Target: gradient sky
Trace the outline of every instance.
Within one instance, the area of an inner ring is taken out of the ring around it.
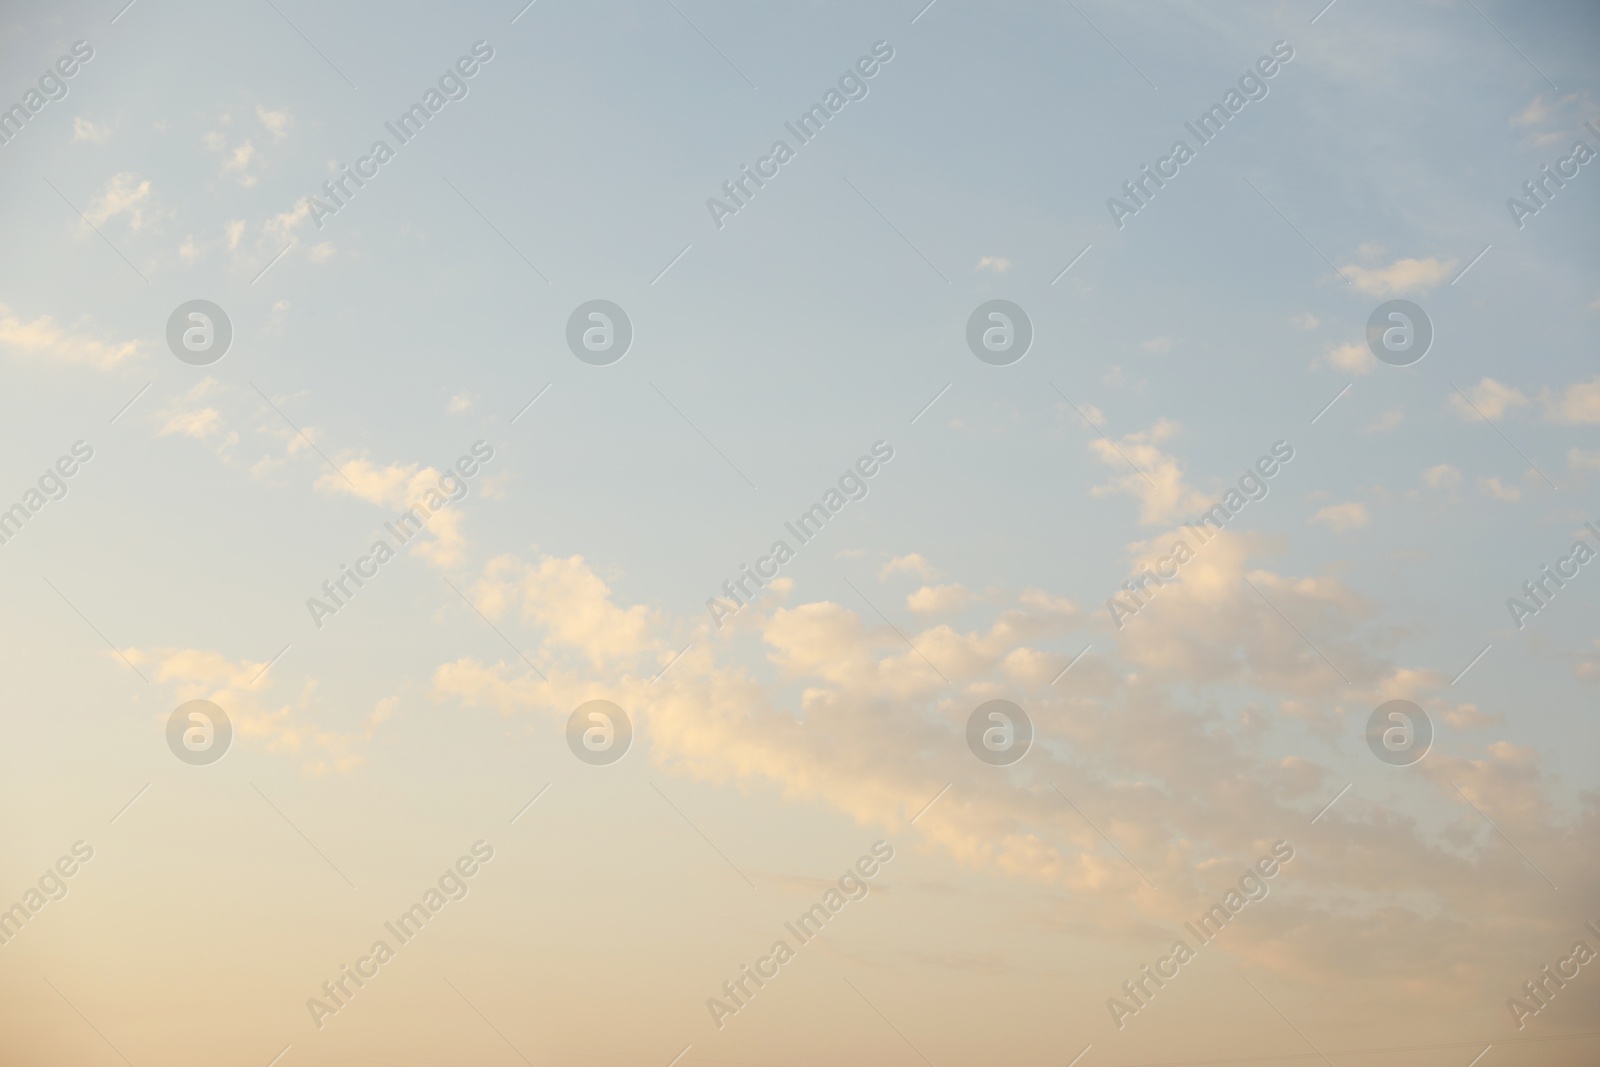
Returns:
[[[700,1064],[1267,1064],[1460,1065],[1592,1065],[1600,1045],[1600,964],[1590,964],[1519,1030],[1505,1003],[1600,923],[1600,562],[1589,564],[1519,630],[1505,604],[1600,519],[1599,162],[1589,163],[1519,228],[1505,202],[1599,126],[1596,7],[1573,2],[1027,4],[651,3],[341,4],[0,4],[0,106],[10,106],[79,40],[95,54],[0,152],[0,509],[82,440],[94,454],[0,551],[0,701],[0,908],[18,901],[80,840],[95,854],[0,952],[0,1059],[10,1064],[265,1065]],[[478,440],[495,450],[468,492],[319,629],[305,602]],[[1119,630],[1105,601],[1280,440],[1295,457],[1171,585]],[[879,440],[895,454],[750,608],[717,629],[705,604]],[[456,900],[320,1030],[305,1004],[480,839],[496,851]],[[880,839],[896,856],[737,1016],[716,1027],[705,1004]],[[1296,853],[1253,903],[1120,1030],[1106,1005],[1279,840]],[[719,230],[705,204],[881,40],[895,54],[815,140]],[[308,200],[481,40],[495,56],[337,215],[314,222]],[[1281,40],[1295,57],[1122,229],[1105,204]],[[1021,763],[987,766],[963,742],[972,708],[1003,697],[1027,709],[1038,736]],[[1432,751],[1411,767],[1386,766],[1366,746],[1367,717],[1390,698],[1420,704],[1435,729]],[[1366,348],[1367,317],[1391,298],[1418,302],[1436,330],[1426,359],[1389,367]],[[566,746],[567,716],[589,698],[626,708],[636,736],[620,763],[586,766]],[[220,763],[187,766],[165,744],[167,716],[190,698],[224,707],[236,736]],[[1025,359],[991,367],[966,348],[966,319],[987,299],[1019,303],[1036,331]],[[593,298],[625,308],[635,339],[620,363],[592,367],[566,348],[567,316]],[[219,363],[192,367],[167,350],[167,317],[193,298],[223,306],[235,336]]]

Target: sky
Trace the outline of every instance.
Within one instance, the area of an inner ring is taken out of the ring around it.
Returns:
[[[1586,2],[900,3],[346,4],[0,3],[0,510],[0,709],[0,1059],[37,1065],[791,1065],[1592,1064],[1600,1044],[1600,449],[1598,12]]]

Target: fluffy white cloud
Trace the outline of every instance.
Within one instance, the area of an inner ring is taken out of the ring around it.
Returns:
[[[1348,374],[1363,375],[1371,372],[1377,365],[1377,361],[1368,347],[1363,343],[1355,343],[1351,342],[1333,346],[1312,364],[1324,363]]]
[[[1123,437],[1115,444],[1100,435],[1088,442],[1090,449],[1102,463],[1121,473],[1106,485],[1096,487],[1091,491],[1097,498],[1120,492],[1140,500],[1140,523],[1147,525],[1156,525],[1172,521],[1207,507],[1211,502],[1184,482],[1184,467],[1176,457],[1163,451],[1159,446],[1177,435],[1181,427],[1174,421],[1163,419],[1146,431],[1139,431]]]
[[[1312,521],[1323,523],[1336,533],[1342,533],[1368,526],[1370,518],[1367,507],[1361,502],[1347,502],[1323,507],[1314,514]]]
[[[26,322],[19,318],[6,305],[0,304],[0,347],[30,358],[40,358],[67,364],[87,365],[103,369],[111,369],[140,355],[141,341],[108,342],[60,328],[49,315]]]
[[[961,584],[943,584],[935,586],[923,586],[907,597],[906,602],[909,609],[920,614],[943,614],[960,612],[973,598],[971,593]]]
[[[1591,380],[1570,385],[1558,392],[1546,390],[1540,396],[1546,406],[1546,417],[1552,421],[1571,424],[1600,424],[1600,375]]]
[[[340,729],[329,723],[327,713],[319,709],[315,681],[302,682],[295,698],[268,697],[282,667],[267,671],[268,661],[231,660],[214,650],[166,648],[143,650],[135,648],[124,653],[132,664],[146,665],[152,683],[172,688],[175,704],[195,698],[214,701],[228,716],[234,731],[234,744],[250,746],[298,760],[303,774],[352,773],[364,763],[359,749],[394,708],[394,698],[385,698],[368,718],[361,732]],[[161,712],[155,728],[164,728],[167,712]]]
[[[1449,464],[1440,464],[1423,471],[1423,482],[1431,488],[1440,489],[1454,488],[1460,485],[1462,481],[1462,476],[1460,470]]]
[[[1456,265],[1456,259],[1442,260],[1430,257],[1426,259],[1409,258],[1398,260],[1385,266],[1370,268],[1349,264],[1341,268],[1358,292],[1380,297],[1388,297],[1426,292],[1447,278]]]
[[[111,177],[100,194],[93,198],[84,214],[94,227],[101,227],[114,218],[126,216],[128,228],[135,233],[159,221],[163,213],[157,206],[152,196],[152,185],[149,179],[142,179],[134,172],[121,172]]]
[[[1467,400],[1459,393],[1452,392],[1449,399],[1452,409],[1461,418],[1471,420],[1481,416],[1497,421],[1511,409],[1528,405],[1529,399],[1520,390],[1485,376],[1480,382],[1466,391]]]
[[[1481,477],[1478,483],[1483,494],[1497,500],[1508,502],[1514,502],[1520,499],[1521,491],[1517,486],[1504,484],[1499,477]]]
[[[111,132],[110,127],[102,124],[97,124],[84,116],[75,116],[73,120],[73,143],[103,143],[109,139]]]

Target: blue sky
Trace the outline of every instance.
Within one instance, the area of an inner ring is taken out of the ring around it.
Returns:
[[[1324,1050],[1428,1045],[1452,1064],[1491,1044],[1511,1063],[1587,1063],[1597,983],[1587,972],[1519,1030],[1505,1002],[1596,920],[1597,568],[1590,563],[1519,631],[1505,604],[1600,519],[1595,162],[1519,229],[1505,202],[1600,122],[1591,76],[1600,27],[1585,3],[1015,5],[536,4],[225,7],[146,1],[0,11],[0,104],[22,96],[78,40],[95,54],[1,151],[0,504],[10,505],[80,439],[95,455],[0,551],[7,615],[0,905],[81,838],[97,856],[0,954],[0,1022],[38,1063],[111,1061],[341,1063],[637,1060],[735,1063],[1032,1061],[1128,1064],[1307,1052],[1244,977]],[[478,838],[498,849],[467,897],[321,1030],[305,1000]],[[704,1003],[876,839],[897,848],[876,887],[722,1030]],[[1278,839],[1299,851],[1260,903],[1121,1030],[1105,1003]],[[305,602],[478,440],[495,449],[467,494],[319,629]],[[895,455],[751,608],[718,630],[705,603],[880,439]],[[1296,454],[1192,566],[1119,630],[1104,603],[1279,440]],[[811,143],[719,230],[705,204],[881,40],[895,54]],[[307,201],[481,40],[495,55],[338,214],[315,225]],[[1105,204],[1280,41],[1295,56],[1120,230]],[[976,761],[961,740],[969,711],[999,697],[1029,709],[1037,748],[1004,770]],[[212,699],[235,721],[233,750],[211,767],[185,766],[164,745],[166,716],[185,699]],[[1415,767],[1386,767],[1366,748],[1366,718],[1385,699],[1412,699],[1432,718],[1435,748]],[[636,748],[611,768],[576,761],[562,734],[574,706],[610,698],[633,717]],[[1366,350],[1366,319],[1391,298],[1419,303],[1436,330],[1426,359],[1394,368]],[[1035,328],[1027,357],[998,368],[966,349],[967,316],[991,298],[1020,304]],[[235,337],[221,361],[196,368],[166,350],[167,316],[197,297],[224,307]],[[625,308],[635,339],[621,362],[592,367],[566,349],[567,316],[593,298]]]

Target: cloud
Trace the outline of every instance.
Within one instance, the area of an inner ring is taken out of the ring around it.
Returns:
[[[906,602],[909,609],[920,614],[939,614],[960,613],[973,598],[972,594],[961,584],[944,584],[935,586],[923,586],[907,597]]]
[[[906,634],[939,675],[891,629],[831,601],[750,608],[738,636],[700,624],[690,635],[659,615],[619,650],[607,620],[635,615],[580,559],[497,560],[494,584],[507,612],[527,575],[553,567],[570,585],[545,607],[596,622],[529,648],[545,665],[542,679],[515,659],[491,665],[467,657],[437,666],[432,687],[436,700],[523,717],[555,730],[582,700],[603,695],[630,709],[642,758],[660,773],[745,790],[772,789],[792,804],[830,810],[969,869],[1071,895],[1075,921],[1110,938],[1145,944],[1177,914],[1200,911],[1237,875],[1237,858],[1265,852],[1277,827],[1306,824],[1340,789],[1347,759],[1331,746],[1326,763],[1282,754],[1272,707],[1309,724],[1313,708],[1326,708],[1341,738],[1389,695],[1406,695],[1462,731],[1485,725],[1483,712],[1436,697],[1449,683],[1435,672],[1400,668],[1382,659],[1385,637],[1358,633],[1374,607],[1333,578],[1280,573],[1251,563],[1266,539],[1222,530],[1126,628],[1096,640],[1067,687],[1049,685],[1083,640],[1062,638],[1085,621],[1042,594],[998,606],[992,622],[964,631],[937,624]],[[1303,848],[1273,890],[1272,924],[1231,929],[1217,949],[1265,971],[1363,989],[1376,969],[1396,979],[1372,1003],[1492,1002],[1530,944],[1563,934],[1570,919],[1538,905],[1550,892],[1455,793],[1457,783],[1498,827],[1537,857],[1550,856],[1556,881],[1586,886],[1600,878],[1600,858],[1580,844],[1594,835],[1593,805],[1556,806],[1565,795],[1529,749],[1496,741],[1479,748],[1459,737],[1408,776],[1419,793],[1402,806],[1358,788],[1324,818],[1316,849]],[[961,734],[972,707],[997,694],[1024,702],[1036,723],[1036,747],[1011,776],[973,776]],[[760,639],[775,678],[725,661],[729,641]],[[1261,695],[1228,712],[1193,694],[1197,683],[1215,681]],[[1150,888],[1097,833],[1101,830],[1162,889]],[[604,653],[604,680],[568,663]],[[691,635],[690,649],[654,687],[650,681]],[[1473,919],[1492,906],[1507,922],[1476,929]],[[954,779],[958,790],[910,823]],[[1176,529],[1137,550],[1162,553]],[[1429,802],[1437,814],[1418,819],[1415,803]],[[1062,782],[1073,803],[1064,805],[1050,782]]]
[[[103,191],[91,201],[85,214],[89,222],[96,227],[104,226],[108,221],[119,216],[126,215],[129,229],[135,233],[145,228],[149,211],[149,221],[156,222],[161,214],[151,195],[152,183],[132,172],[121,172],[109,179]]]
[[[1098,436],[1089,442],[1090,449],[1104,464],[1121,473],[1108,484],[1094,487],[1090,493],[1097,498],[1116,493],[1127,493],[1140,501],[1140,523],[1148,525],[1165,523],[1208,507],[1211,501],[1185,484],[1183,466],[1175,457],[1162,451],[1159,445],[1177,434],[1181,428],[1177,422],[1163,419],[1150,429],[1126,435],[1116,444]]]
[[[1600,375],[1591,380],[1571,385],[1557,393],[1546,390],[1541,393],[1541,399],[1546,407],[1546,418],[1554,422],[1572,424],[1600,424]]]
[[[281,142],[287,136],[292,124],[291,114],[287,107],[276,110],[269,110],[263,105],[257,105],[256,110],[257,117],[273,138],[275,142]]]
[[[227,429],[221,413],[214,404],[216,397],[230,390],[215,378],[207,376],[154,412],[153,418],[159,425],[157,437],[176,436],[189,438],[211,446],[213,452],[227,463],[233,463],[233,450],[241,440],[239,432]]]
[[[474,400],[469,391],[464,391],[450,398],[446,408],[449,414],[462,414],[473,408]]]
[[[1343,533],[1355,529],[1364,528],[1369,525],[1369,515],[1366,506],[1359,502],[1349,502],[1322,507],[1313,517],[1311,521],[1323,523],[1336,533]]]
[[[1452,409],[1463,419],[1474,420],[1480,416],[1497,421],[1513,408],[1527,405],[1530,401],[1521,391],[1486,376],[1476,385],[1466,391],[1466,400],[1459,392],[1452,392],[1449,398]]]
[[[360,735],[335,728],[318,708],[315,681],[304,682],[298,697],[286,700],[266,696],[282,668],[267,672],[268,661],[233,661],[217,651],[189,648],[161,648],[145,650],[134,648],[125,653],[133,664],[152,664],[151,681],[174,690],[174,704],[192,699],[207,699],[218,705],[228,716],[234,731],[234,743],[298,759],[303,774],[352,773],[365,762],[358,750],[387,715],[382,700]],[[164,727],[167,713],[163,711],[156,728]]]
[[[4,304],[0,304],[0,346],[30,358],[41,358],[67,364],[86,365],[108,370],[140,354],[141,341],[106,342],[62,329],[56,325],[50,316],[42,316],[30,322],[22,322]]]
[[[545,556],[536,564],[528,564],[509,554],[491,560],[473,591],[473,601],[491,619],[518,608],[523,622],[544,627],[547,641],[578,652],[597,665],[644,654],[656,645],[649,635],[654,613],[640,604],[624,610],[611,603],[609,586],[587,566],[581,555],[562,559]]]
[[[1326,353],[1313,362],[1313,367],[1319,363],[1325,363],[1349,374],[1362,375],[1369,373],[1377,366],[1377,360],[1366,345],[1352,342],[1330,347]]]
[[[1005,273],[1011,268],[1012,264],[1008,259],[1001,257],[982,256],[975,269],[980,271],[989,270],[998,273]]]
[[[1575,471],[1584,470],[1600,470],[1600,450],[1585,450],[1575,447],[1568,450],[1567,459],[1569,468]]]
[[[1478,482],[1480,490],[1486,495],[1494,499],[1506,502],[1515,502],[1521,498],[1521,490],[1516,486],[1503,484],[1499,477],[1481,477]]]
[[[1399,409],[1391,409],[1361,428],[1364,433],[1377,433],[1386,432],[1399,426],[1404,420],[1404,412]]]
[[[1160,336],[1141,342],[1141,348],[1147,351],[1158,354],[1165,354],[1170,351],[1173,345],[1173,338],[1166,336]]]
[[[73,120],[73,134],[72,139],[74,143],[103,143],[108,140],[112,132],[109,126],[97,124],[83,116],[75,116]]]
[[[1298,315],[1292,316],[1289,321],[1294,325],[1307,331],[1314,330],[1319,326],[1319,319],[1314,314],[1308,313],[1304,313]]]
[[[1342,270],[1357,291],[1374,296],[1385,297],[1426,292],[1446,279],[1458,261],[1452,259],[1443,261],[1431,257],[1426,259],[1406,258],[1383,267],[1367,268],[1351,264],[1345,265]]]
[[[1545,121],[1552,113],[1551,109],[1541,96],[1536,96],[1522,112],[1511,119],[1511,126],[1529,126]]]
[[[1425,470],[1422,475],[1424,483],[1433,489],[1445,489],[1457,487],[1462,483],[1461,471],[1449,464],[1440,464]]]
[[[879,578],[883,580],[900,573],[911,574],[926,581],[934,577],[936,572],[928,560],[919,554],[914,553],[903,556],[894,557],[880,569]]]
[[[233,152],[224,159],[222,166],[222,174],[233,176],[242,186],[251,187],[257,183],[257,178],[248,171],[254,155],[254,148],[251,141],[247,140],[234,148]]]
[[[424,521],[431,540],[412,539],[411,551],[435,567],[453,566],[461,561],[468,546],[462,528],[464,515],[457,504],[437,507],[431,498],[443,498],[438,488],[442,473],[437,469],[416,464],[391,463],[381,466],[364,457],[340,461],[337,473],[325,468],[315,484],[323,492],[351,495],[399,513],[425,502],[433,513]],[[291,441],[291,452],[297,449]]]

